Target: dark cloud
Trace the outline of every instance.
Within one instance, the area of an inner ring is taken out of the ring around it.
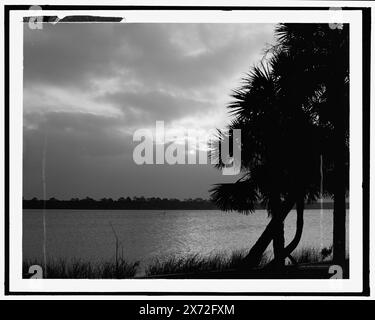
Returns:
[[[36,81],[68,85],[85,85],[93,77],[101,78],[106,77],[121,76],[125,82],[130,77],[155,86],[164,85],[175,86],[185,89],[202,85],[213,85],[221,80],[229,77],[237,72],[236,65],[249,65],[253,57],[260,53],[260,43],[264,44],[264,39],[270,39],[271,25],[244,25],[238,24],[227,26],[223,24],[210,25],[202,24],[193,25],[169,24],[66,24],[46,24],[42,30],[30,30],[25,23],[24,52],[25,84],[30,84]],[[173,40],[173,35],[178,34],[183,40],[186,32],[192,34],[191,49],[182,48],[180,43]],[[203,52],[199,54],[189,54],[189,50],[194,53],[195,49]],[[232,32],[224,32],[230,28]]]
[[[42,30],[30,30],[26,23],[24,30],[24,197],[42,196],[41,173],[43,160],[45,156],[48,195],[65,198],[90,195],[95,197],[135,195],[175,197],[207,197],[210,184],[232,177],[223,177],[219,171],[205,165],[147,166],[137,166],[132,159],[133,148],[132,135],[135,129],[154,126],[156,120],[164,120],[167,124],[184,123],[197,128],[214,128],[226,122],[225,107],[230,92],[252,64],[258,60],[266,42],[272,41],[272,25],[252,24],[90,24],[65,23],[53,25],[45,24]]]

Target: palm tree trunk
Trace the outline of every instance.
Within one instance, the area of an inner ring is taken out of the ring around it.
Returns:
[[[292,260],[293,264],[295,261],[290,255],[296,248],[298,245],[301,239],[303,230],[304,221],[303,217],[304,211],[304,197],[302,196],[297,200],[296,205],[297,216],[296,225],[296,231],[295,235],[293,239],[285,248],[283,252],[283,257],[284,259],[288,257]],[[276,257],[274,260],[269,263],[269,265],[273,265],[276,264],[277,266],[277,262]]]
[[[244,266],[247,268],[252,268],[258,266],[265,251],[273,239],[274,235],[277,231],[279,221],[284,221],[286,217],[293,207],[295,203],[294,197],[290,196],[289,198],[285,200],[280,209],[280,211],[276,219],[276,215],[273,217],[262,234],[250,250],[248,254],[244,259]]]
[[[340,159],[336,159],[335,164],[335,182],[334,201],[333,224],[333,261],[337,264],[343,266],[345,262],[345,253],[346,235],[346,206],[345,193],[346,195],[345,180],[345,154]]]
[[[285,264],[284,248],[285,244],[284,231],[284,220],[280,221],[280,219],[277,219],[277,222],[275,228],[275,232],[273,238],[273,246],[274,258],[274,262],[273,266],[277,268],[282,268]]]
[[[348,46],[340,47],[337,36],[333,36],[333,49],[330,62],[331,72],[327,87],[328,97],[328,101],[331,107],[334,111],[335,116],[333,120],[334,128],[334,179],[334,201],[333,224],[333,262],[343,266],[345,262],[346,224],[346,202],[345,198],[346,194],[347,177],[346,166],[346,134],[349,124],[349,108],[348,97],[344,98],[345,86],[344,82],[345,74],[337,57],[342,50],[346,50],[347,59],[349,59]]]
[[[303,216],[304,212],[304,198],[300,197],[297,202],[296,205],[297,216],[296,225],[296,231],[295,235],[293,239],[286,247],[284,251],[284,253],[285,257],[289,256],[296,248],[298,245],[301,239],[303,230],[304,220]]]
[[[347,175],[345,163],[346,163],[346,141],[345,128],[342,118],[341,120],[338,114],[335,122],[334,133],[335,152],[334,161],[334,195],[333,230],[333,259],[334,263],[343,266],[345,262],[346,225],[346,199],[345,201],[346,191]],[[340,97],[340,87],[337,89],[337,85],[333,84],[335,96]],[[342,107],[343,103],[342,98],[336,100]],[[335,99],[333,95],[331,99]]]

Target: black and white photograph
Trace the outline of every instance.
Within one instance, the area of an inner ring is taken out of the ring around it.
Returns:
[[[251,294],[366,294],[368,287],[368,193],[369,83],[368,8],[325,7],[321,8],[266,8],[262,11],[233,7],[229,10],[189,8],[116,8],[58,9],[36,6],[8,9],[9,36],[8,107],[9,166],[8,241],[8,290],[12,292],[56,293],[111,292],[146,294],[160,293]]]

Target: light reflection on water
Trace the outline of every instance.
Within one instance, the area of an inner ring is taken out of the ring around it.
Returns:
[[[238,250],[248,250],[261,234],[269,221],[265,210],[257,210],[254,214],[247,216],[236,213],[226,213],[214,210],[190,210],[168,211],[146,210],[47,210],[46,214],[47,226],[47,256],[55,258],[80,258],[85,260],[95,261],[113,259],[115,252],[115,237],[110,225],[112,224],[119,239],[125,258],[130,261],[139,261],[146,262],[155,257],[182,256],[193,254],[208,255],[218,253],[229,253]],[[325,210],[323,217],[323,236],[320,235],[320,210],[305,210],[305,226],[301,242],[299,246],[320,249],[322,237],[324,247],[329,247],[332,242],[332,210]],[[42,210],[23,210],[23,254],[25,259],[42,258],[43,227],[42,222]],[[296,213],[292,211],[286,219],[285,229],[286,243],[294,237]]]

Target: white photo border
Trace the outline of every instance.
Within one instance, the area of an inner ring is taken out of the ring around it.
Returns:
[[[317,294],[321,295],[347,293],[359,294],[363,292],[363,214],[362,191],[363,173],[362,126],[362,10],[344,10],[339,12],[330,10],[273,10],[243,10],[221,11],[212,6],[212,10],[129,10],[43,10],[43,14],[48,16],[85,15],[126,17],[126,23],[145,22],[159,23],[163,22],[188,23],[276,23],[280,22],[313,23],[331,23],[337,21],[350,24],[350,194],[349,232],[350,274],[349,279],[320,280],[290,279],[220,279],[216,280],[180,279],[176,280],[168,279],[77,280],[73,279],[22,279],[22,185],[23,115],[23,17],[30,16],[30,11],[26,10],[9,11],[9,163],[9,289],[9,293],[54,294],[58,293],[75,294],[99,294],[148,295],[152,294],[161,295],[205,294],[210,295],[222,294],[233,295]],[[354,106],[361,106],[356,108],[353,112]]]

